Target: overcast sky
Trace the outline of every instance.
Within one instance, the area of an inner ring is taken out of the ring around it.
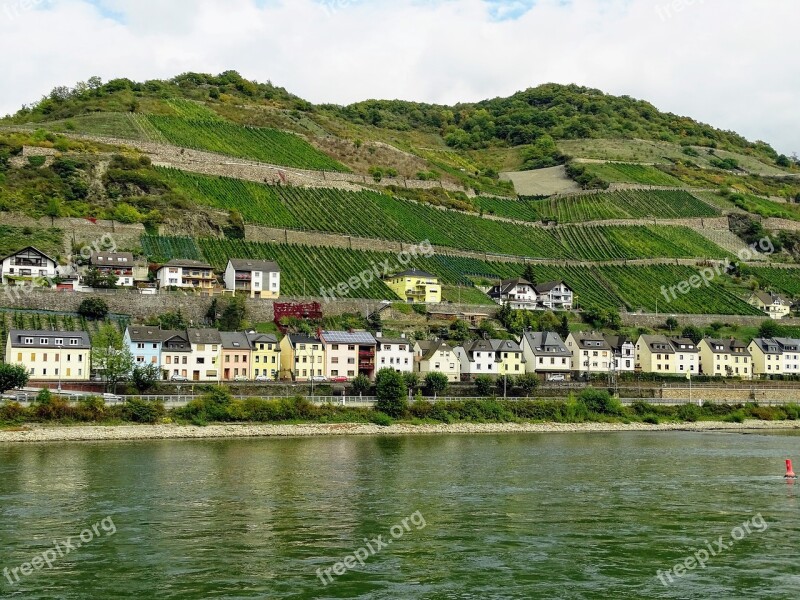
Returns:
[[[70,85],[94,75],[135,79],[167,78],[186,71],[219,72],[232,68],[250,79],[269,80],[313,102],[347,103],[372,98],[452,103],[507,95],[545,82],[576,83],[648,100],[661,109],[685,115],[768,142],[785,154],[800,150],[800,42],[796,29],[800,19],[800,0],[0,0],[0,54],[3,58],[0,79],[0,115],[14,112],[23,104],[35,101],[58,85]]]

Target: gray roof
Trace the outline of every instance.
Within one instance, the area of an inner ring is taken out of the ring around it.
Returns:
[[[9,333],[11,347],[18,348],[22,347],[35,348],[69,348],[90,349],[91,345],[88,333],[84,331],[71,332],[59,331],[31,330],[21,330],[11,329]],[[63,344],[60,346],[55,343],[56,338],[63,340]],[[25,344],[24,341],[27,338],[33,339],[31,344]],[[70,340],[74,340],[78,340],[78,344],[70,344]]]
[[[422,357],[424,361],[430,358],[441,349],[449,352],[453,352],[453,348],[444,341],[442,340],[436,340],[434,341],[421,341],[415,342],[419,345],[422,352]]]
[[[516,342],[512,340],[508,340],[492,339],[490,341],[494,350],[497,352],[517,352],[517,353],[522,351],[520,347]]]
[[[613,335],[608,335],[604,335],[606,341],[613,350],[617,351],[621,351],[623,346],[626,344],[632,344],[632,342],[627,336]]]
[[[376,345],[376,340],[369,332],[357,332],[333,331],[324,331],[321,336],[327,344],[345,344],[368,345]]]
[[[270,334],[265,334],[254,332],[246,332],[246,336],[251,345],[258,343],[270,344],[278,344],[277,336]]]
[[[94,252],[91,257],[91,264],[94,266],[105,266],[112,267],[127,266],[134,267],[134,257],[132,253],[128,252],[119,253],[101,252]]]
[[[222,349],[233,350],[250,350],[250,343],[246,335],[241,332],[220,332]]]
[[[163,338],[162,342],[166,350],[170,352],[191,352],[191,347],[186,331],[163,331]],[[176,343],[182,346],[177,348],[173,347],[169,347],[169,343]]]
[[[518,286],[521,285],[525,285],[534,289],[533,283],[523,278],[519,277],[511,279],[504,280],[490,290],[490,295],[503,295],[507,294]]]
[[[564,357],[571,357],[572,353],[567,348],[560,335],[554,332],[525,332],[523,336],[523,341],[531,348],[534,355]]]
[[[275,261],[242,259],[229,259],[230,264],[236,271],[253,272],[280,272],[280,267]]]
[[[650,351],[663,354],[674,354],[675,350],[669,339],[665,336],[661,335],[641,335],[639,340],[647,346]]]
[[[164,264],[161,268],[168,267],[184,267],[193,268],[208,269],[212,269],[211,265],[205,262],[201,261],[186,259],[173,259],[168,262]]]
[[[775,338],[774,340],[781,348],[784,352],[788,351],[793,352],[800,351],[800,340],[791,338]]]
[[[777,303],[781,305],[790,305],[791,303],[788,299],[783,296],[779,294],[769,292],[759,291],[755,291],[752,296],[756,297],[762,301],[766,305],[772,305]]]
[[[717,354],[722,353],[733,353],[734,348],[742,351],[735,353],[746,356],[750,356],[750,355],[745,346],[741,341],[729,339],[725,340],[720,339],[706,338],[705,340],[713,353]],[[722,350],[717,350],[714,346],[722,346]]]
[[[413,346],[414,340],[406,338],[396,338],[376,337],[376,344],[399,345],[404,345]]]
[[[539,285],[535,286],[536,292],[542,294],[547,293],[551,291],[556,287],[563,284],[563,281],[552,281],[550,282],[546,282]]]
[[[751,341],[765,354],[782,355],[782,350],[775,339],[763,338],[756,338]]]
[[[602,334],[585,334],[580,332],[576,334],[572,334],[578,345],[582,349],[591,349],[610,350],[611,347]]]
[[[494,352],[494,349],[490,340],[485,340],[481,339],[470,342],[466,342],[461,346],[469,358],[475,352]]]
[[[288,334],[287,336],[291,345],[294,346],[298,344],[319,344],[322,342],[320,340],[314,337],[309,336],[305,334]]]
[[[668,338],[673,347],[676,352],[693,353],[699,353],[699,349],[696,343],[689,339],[685,338]],[[680,346],[684,346],[683,348]]]
[[[32,250],[39,254],[43,257],[48,259],[57,265],[57,261],[50,256],[43,252],[37,248],[32,246],[27,246],[0,258],[0,262],[1,262],[10,257],[15,256],[27,250]]]
[[[130,326],[127,328],[128,336],[132,342],[164,342],[168,333],[170,338],[175,332],[161,330],[160,327],[140,326]]]
[[[214,329],[187,329],[187,333],[190,343],[195,344],[221,344],[222,340],[220,332]]]

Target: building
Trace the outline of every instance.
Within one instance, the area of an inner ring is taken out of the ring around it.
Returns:
[[[192,347],[187,334],[185,331],[162,331],[163,339],[161,347],[161,367],[164,379],[182,379],[188,381],[193,374],[189,370],[189,361],[192,351]]]
[[[467,342],[462,346],[457,346],[453,350],[459,361],[462,380],[471,380],[480,375],[497,376],[498,372],[497,366],[496,353],[490,340],[481,339],[473,341]]]
[[[753,292],[748,301],[749,303],[765,313],[772,319],[779,320],[790,314],[792,305],[791,301],[781,295],[762,291]]]
[[[334,379],[345,378],[349,380],[359,375],[363,375],[371,379],[375,377],[376,357],[376,340],[369,332],[322,331],[320,339],[324,346],[325,362],[325,377]]]
[[[191,351],[188,362],[189,379],[193,381],[212,382],[220,382],[220,360],[222,340],[220,332],[214,329],[188,329],[186,334],[191,346]]]
[[[740,377],[747,380],[752,378],[752,358],[745,344],[736,340],[724,340],[705,338],[699,343],[700,355],[700,369],[701,373],[708,376],[725,377]]]
[[[502,281],[490,289],[488,293],[489,297],[499,304],[508,304],[512,310],[536,310],[538,302],[538,295],[534,285],[525,279],[521,278],[515,278]]]
[[[0,282],[4,285],[15,285],[21,282],[29,282],[40,285],[47,281],[54,279],[58,274],[58,265],[54,259],[32,246],[28,246],[3,258],[0,262]]]
[[[612,370],[618,373],[634,372],[636,364],[635,349],[635,344],[625,336],[609,335],[604,336],[611,349],[613,354],[613,363]]]
[[[681,338],[668,338],[675,352],[675,374],[685,376],[688,374],[695,375],[699,375],[699,349],[692,339]]]
[[[385,280],[386,285],[396,293],[399,297],[408,302],[415,303],[440,303],[442,300],[442,288],[439,280],[435,275],[416,269],[406,271],[388,276]]]
[[[613,351],[603,335],[593,333],[587,334],[581,333],[570,333],[565,344],[572,354],[572,366],[573,372],[579,375],[588,377],[594,374],[600,373],[605,374],[611,371],[613,366]]]
[[[116,285],[120,287],[134,287],[134,258],[132,253],[93,252],[90,259],[90,267],[96,270],[101,274],[107,276],[111,274],[117,276]]]
[[[666,374],[674,374],[676,371],[676,365],[675,350],[666,336],[660,335],[640,335],[635,346],[635,366],[636,370],[646,373]]]
[[[201,261],[178,259],[170,261],[157,270],[157,279],[161,288],[179,288],[209,291],[214,289],[218,282],[211,266]]]
[[[776,340],[767,338],[754,338],[747,347],[752,359],[752,372],[754,376],[765,378],[783,374],[783,352]]]
[[[542,310],[562,311],[566,310],[568,311],[573,309],[574,299],[573,291],[564,283],[559,280],[554,282],[548,282],[535,286],[535,290],[537,295],[537,309]]]
[[[572,372],[572,353],[567,347],[560,335],[554,332],[535,332],[525,331],[520,342],[526,367],[526,372],[538,374],[548,380],[568,380]]]
[[[280,357],[280,347],[277,339],[274,335],[257,333],[253,331],[248,331],[246,336],[250,345],[251,353],[250,365],[251,367],[250,378],[256,380],[264,378],[271,380],[278,380],[281,366]]]
[[[508,375],[515,376],[525,373],[525,361],[522,349],[515,341],[507,340],[492,339],[490,341],[495,352],[497,363],[497,374],[500,376]]]
[[[124,344],[128,346],[132,355],[136,366],[146,366],[152,364],[156,365],[161,369],[161,363],[162,345],[166,335],[171,332],[162,331],[159,327],[141,326],[129,326],[126,330],[123,337]]]
[[[235,332],[220,332],[221,344],[221,365],[222,381],[245,381],[250,379],[251,371],[251,348],[250,343],[245,333]]]
[[[778,345],[782,353],[782,375],[796,375],[800,374],[800,340],[789,338],[775,338],[775,341]]]
[[[281,274],[279,266],[274,261],[239,259],[229,259],[224,275],[225,286],[226,290],[245,294],[252,298],[277,299],[280,295],[280,282]]]
[[[414,369],[414,355],[412,342],[404,337],[398,338],[386,338],[380,333],[376,333],[377,354],[376,355],[376,367],[378,371],[385,368],[390,368],[402,373],[411,373]]]
[[[88,381],[90,377],[91,345],[88,333],[82,331],[78,332],[23,330],[11,329],[6,342],[5,363],[25,366],[31,379],[41,381]]]
[[[280,357],[281,363],[280,378],[295,381],[310,381],[312,377],[320,379],[325,379],[325,351],[322,343],[319,339],[302,334],[287,334],[280,342]]]
[[[449,382],[459,382],[461,378],[460,362],[452,347],[450,347],[445,341],[436,340],[434,341],[416,341],[414,348],[414,370],[424,378],[428,373],[435,372],[440,372],[447,376]]]

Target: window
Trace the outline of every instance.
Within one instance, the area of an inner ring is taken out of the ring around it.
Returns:
[[[331,359],[331,363],[334,364],[338,364],[339,362],[339,358],[337,357],[332,357]]]
[[[32,345],[33,343],[33,338],[25,338],[24,341],[25,344],[28,345]]]
[[[70,345],[72,346],[76,346],[79,344],[79,340],[77,339],[70,339]]]
[[[331,347],[332,350],[337,351],[339,349],[339,345],[337,344],[333,344]]]
[[[40,344],[43,345],[47,345],[49,340],[47,339],[49,338],[40,338]]]

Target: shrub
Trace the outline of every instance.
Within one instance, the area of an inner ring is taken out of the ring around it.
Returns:
[[[78,314],[81,316],[90,320],[102,320],[108,315],[109,309],[105,301],[99,298],[87,298],[80,303],[78,310]]]
[[[643,417],[643,422],[647,423],[652,424],[658,425],[660,421],[658,416],[654,414],[648,414]]]
[[[678,408],[677,415],[680,420],[688,422],[696,422],[700,418],[701,412],[700,407],[696,405],[691,403],[687,403],[682,405]]]
[[[106,415],[106,406],[104,401],[101,397],[93,396],[79,398],[77,403],[77,407],[75,411],[75,415],[78,420],[90,422],[97,422],[102,420]]]
[[[8,402],[0,405],[0,422],[13,423],[18,423],[23,422],[26,420],[28,413],[27,409],[17,402]]]
[[[417,418],[424,419],[432,418],[431,413],[433,408],[433,404],[418,397],[409,407],[409,411],[412,416]]]
[[[589,412],[608,415],[619,415],[623,412],[621,402],[612,396],[607,390],[600,390],[593,388],[587,388],[580,393],[579,397],[579,401],[586,405]]]
[[[486,375],[480,375],[475,378],[474,383],[477,394],[485,397],[490,395],[492,391],[493,384],[493,380],[490,376]]]
[[[745,414],[743,409],[739,409],[731,413],[724,418],[724,422],[728,422],[743,423],[745,420]]]
[[[800,405],[792,403],[784,406],[784,411],[786,414],[788,420],[796,420],[800,419]]]
[[[151,401],[138,398],[129,398],[126,402],[123,408],[123,417],[125,420],[137,423],[152,424],[159,422],[166,414],[166,410],[162,401]]]
[[[374,412],[371,417],[371,422],[377,425],[386,427],[392,425],[392,418],[388,415],[382,412]]]
[[[377,398],[376,409],[392,417],[397,418],[403,416],[406,412],[408,407],[406,398],[407,390],[405,380],[402,374],[392,369],[385,368],[379,371],[376,377],[376,392]]]

